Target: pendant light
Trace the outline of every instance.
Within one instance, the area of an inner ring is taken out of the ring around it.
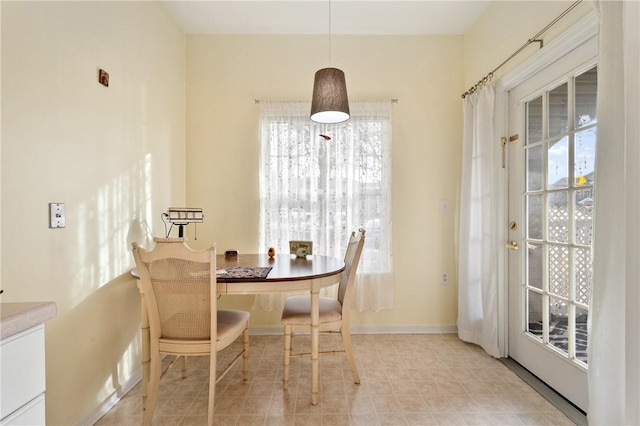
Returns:
[[[315,74],[312,99],[310,119],[315,122],[328,124],[339,123],[348,120],[350,116],[345,76],[344,72],[340,69],[328,67],[318,70]],[[329,62],[331,62],[331,1],[329,1]]]

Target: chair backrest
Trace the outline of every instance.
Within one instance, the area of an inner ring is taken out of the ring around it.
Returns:
[[[211,340],[211,330],[216,330],[216,316],[210,313],[216,311],[216,249],[214,244],[207,250],[195,251],[188,246],[183,238],[160,239],[155,238],[156,245],[150,252],[133,243],[133,253],[140,278],[149,318],[150,331],[152,340],[160,338],[188,340]]]
[[[344,260],[345,264],[345,269],[342,274],[338,290],[338,301],[343,305],[343,311],[346,305],[347,310],[350,308],[352,295],[354,291],[354,283],[359,262],[365,240],[365,230],[360,228],[356,235],[356,232],[352,232],[347,246]]]

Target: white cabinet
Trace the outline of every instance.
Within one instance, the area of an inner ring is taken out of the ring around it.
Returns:
[[[45,390],[46,386],[45,365],[45,329],[44,322],[57,314],[55,304],[48,302],[40,303],[0,303],[0,425],[27,425],[32,426],[45,425],[46,421],[45,412]]]
[[[0,341],[0,404],[0,424],[6,425],[32,424],[30,425],[44,424],[45,358],[44,325],[41,324]]]

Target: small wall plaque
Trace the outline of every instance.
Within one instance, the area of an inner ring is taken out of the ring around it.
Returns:
[[[99,69],[98,79],[99,83],[106,87],[110,86],[109,85],[109,73],[102,69]]]

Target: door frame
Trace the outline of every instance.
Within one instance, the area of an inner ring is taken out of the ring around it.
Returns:
[[[495,84],[495,95],[494,134],[505,139],[504,156],[508,161],[509,137],[508,133],[509,119],[509,91],[575,49],[598,35],[598,19],[594,11],[583,17],[539,50],[499,78]],[[507,160],[505,167],[498,171],[500,188],[499,189],[498,210],[499,214],[498,223],[505,225],[498,228],[498,239],[499,243],[497,264],[498,268],[498,345],[500,357],[509,357],[508,334],[509,330],[508,279],[508,251],[506,244],[508,237],[508,169],[509,165]],[[496,158],[502,158],[503,154],[502,141],[498,140],[494,145]]]

